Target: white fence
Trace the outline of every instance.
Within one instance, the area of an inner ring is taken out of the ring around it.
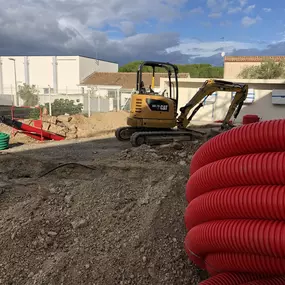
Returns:
[[[122,92],[118,90],[112,89],[100,89],[99,92],[80,88],[77,90],[73,90],[66,88],[65,90],[61,90],[56,94],[54,94],[52,89],[44,90],[43,88],[37,87],[38,92],[39,105],[50,105],[56,100],[60,99],[64,99],[73,100],[75,105],[82,104],[83,108],[82,113],[90,115],[97,112],[105,112],[123,110],[129,110],[128,97],[130,97],[130,93]],[[4,93],[0,95],[0,105],[4,105],[11,106],[16,100],[15,89],[12,85],[10,88],[6,87],[4,89]],[[24,100],[18,96],[19,106],[24,106],[25,104]]]

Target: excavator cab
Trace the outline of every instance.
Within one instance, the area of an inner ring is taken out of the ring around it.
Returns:
[[[146,61],[142,63],[141,63],[137,71],[137,77],[136,88],[137,94],[141,94],[160,95],[167,97],[166,94],[166,89],[162,92],[161,93],[157,92],[154,91],[155,83],[155,75],[158,68],[164,68],[167,73],[169,86],[175,87],[169,90],[169,98],[170,98],[176,101],[178,100],[178,70],[177,66],[170,63],[166,63],[153,61]],[[150,85],[149,85],[147,89],[143,80],[143,68],[145,67],[151,67],[152,75],[152,80]],[[172,75],[174,75],[174,78],[172,78]],[[173,89],[175,88],[175,92]]]
[[[176,122],[178,101],[178,68],[176,65],[166,62],[146,61],[141,63],[137,71],[136,91],[131,97],[130,110],[130,114],[127,120],[127,125],[130,126],[121,128],[116,131],[116,137],[120,140],[129,140],[131,135],[135,132],[141,131],[166,130],[172,129],[176,126]],[[161,92],[155,92],[155,75],[157,70],[162,68],[165,69],[167,73],[169,90],[166,89]],[[147,88],[143,79],[143,67],[150,67],[152,71],[151,83]]]

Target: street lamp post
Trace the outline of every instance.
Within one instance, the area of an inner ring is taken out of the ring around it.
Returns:
[[[15,88],[15,96],[14,101],[16,102],[16,106],[19,106],[19,103],[17,91],[17,82],[16,67],[16,60],[14,58],[10,58],[8,59],[14,62],[14,72]]]

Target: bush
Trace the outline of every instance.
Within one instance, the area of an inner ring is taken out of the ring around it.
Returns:
[[[80,104],[82,103],[76,105],[73,100],[63,99],[57,99],[51,104],[52,114],[54,116],[64,115],[66,113],[70,115],[72,115],[82,113],[83,108],[83,104]],[[49,103],[45,104],[46,108],[49,110]]]
[[[51,105],[52,115],[55,116],[63,115],[67,113],[67,114],[72,115],[82,113],[83,108],[83,104],[79,103],[81,104],[76,105],[73,100],[63,99],[56,99]],[[37,108],[30,111],[29,117],[32,119],[39,119],[39,115],[40,111]],[[49,109],[49,103],[44,104],[46,105],[41,105],[40,107],[43,113],[44,106],[48,111]]]
[[[277,62],[272,61],[274,60],[269,60],[261,63],[261,65],[257,66],[252,66],[246,67],[242,70],[238,76],[239,78],[252,79],[273,79],[284,78],[285,76],[285,64],[283,61]]]

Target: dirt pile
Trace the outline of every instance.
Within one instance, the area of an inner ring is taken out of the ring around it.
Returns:
[[[198,284],[202,275],[188,260],[183,245],[186,232],[183,217],[186,204],[184,193],[189,171],[188,167],[157,161],[153,164],[122,161],[112,164],[104,162],[93,164],[91,169],[80,166],[65,166],[54,171],[40,179],[34,179],[46,166],[37,161],[31,162],[41,170],[37,173],[33,172],[32,164],[28,168],[32,178],[8,180],[2,182],[0,196],[0,246],[2,250],[0,257],[0,284],[23,284],[27,285],[38,284],[64,284],[121,285],[130,284],[143,285]],[[0,169],[3,177],[7,174],[7,165],[12,158],[8,156],[2,156]]]
[[[116,128],[127,125],[126,124],[128,113],[123,111],[118,112],[96,113],[88,118],[81,114],[77,115],[67,116],[69,115],[55,116],[43,116],[43,129],[66,137],[66,139],[85,138],[95,136],[108,135],[109,133],[113,133]],[[20,132],[17,132],[15,136],[12,133],[12,128],[3,124],[0,124],[0,131],[11,135],[10,142],[11,144],[18,143],[32,143],[38,142],[31,138]],[[25,119],[26,120],[19,120],[29,125],[34,126],[34,121]]]
[[[98,113],[94,114],[89,118],[79,114],[71,116],[67,115],[63,115],[55,117],[53,116],[43,116],[43,129],[65,136],[67,140],[68,139],[80,138],[89,137],[110,132],[121,126],[125,126],[126,122],[127,113],[122,111],[123,112],[118,112]]]
[[[196,140],[197,141],[182,142],[178,142],[156,146],[143,145],[136,148],[132,148],[124,150],[119,154],[119,158],[122,159],[140,162],[151,162],[158,161],[169,162],[180,165],[185,166],[189,164],[195,151],[201,146],[203,142]]]

